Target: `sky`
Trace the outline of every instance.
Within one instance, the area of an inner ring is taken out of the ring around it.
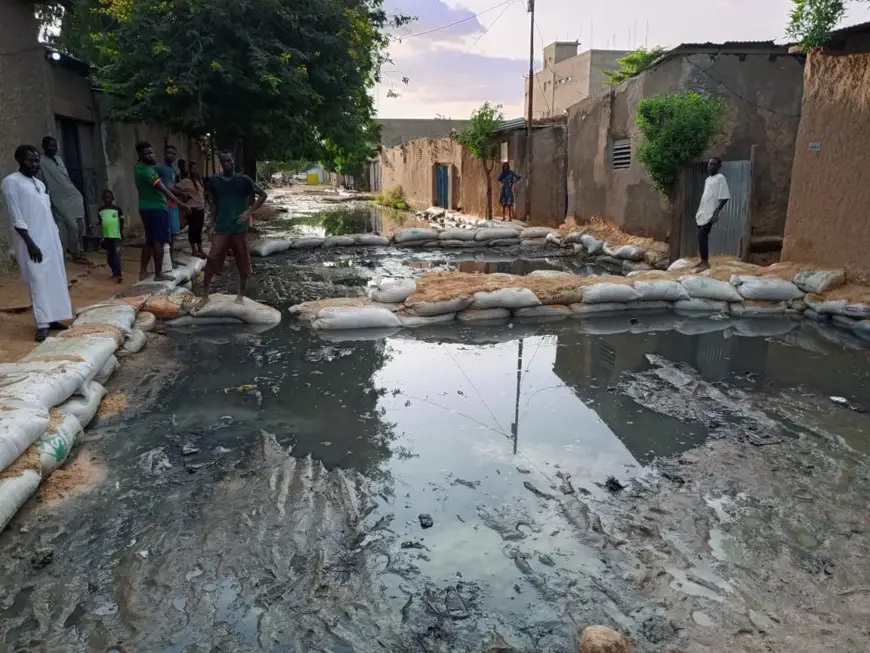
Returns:
[[[416,16],[417,20],[396,31],[389,51],[392,62],[383,67],[383,82],[374,90],[378,116],[384,118],[432,118],[439,116],[463,120],[485,101],[501,105],[506,118],[523,116],[524,74],[528,74],[529,19],[524,0],[384,0],[388,12]],[[540,71],[543,45],[556,40],[581,40],[580,52],[591,48],[619,50],[658,45],[672,47],[681,43],[764,40],[786,41],[785,30],[792,1],[786,0],[536,0],[535,67]],[[842,26],[870,21],[870,4],[852,3]],[[454,26],[427,34],[422,33],[460,21]]]

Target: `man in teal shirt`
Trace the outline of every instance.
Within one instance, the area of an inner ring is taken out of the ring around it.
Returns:
[[[252,271],[250,254],[247,244],[246,235],[252,223],[252,215],[266,200],[268,194],[246,175],[235,172],[235,163],[232,153],[224,151],[220,154],[221,174],[216,174],[211,177],[208,188],[211,214],[214,218],[215,227],[214,236],[205,268],[203,296],[194,310],[202,308],[208,303],[210,283],[214,275],[222,272],[228,251],[232,253],[239,271],[239,289],[236,302],[243,303],[248,279]]]

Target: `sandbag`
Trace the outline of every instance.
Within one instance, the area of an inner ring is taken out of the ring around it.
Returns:
[[[519,245],[525,248],[540,248],[546,246],[547,242],[547,239],[521,239]]]
[[[741,302],[743,298],[734,286],[728,282],[718,280],[706,277],[693,275],[684,277],[680,281],[681,285],[685,288],[691,298],[705,299],[723,302]]]
[[[396,231],[393,237],[393,241],[400,244],[415,242],[420,242],[432,240],[438,240],[439,234],[437,230],[432,228],[407,228]]]
[[[661,279],[663,280],[640,281],[636,281],[633,285],[635,291],[639,296],[641,300],[662,301],[674,301],[687,300],[690,298],[688,293],[682,285],[678,281]]]
[[[301,237],[291,241],[291,249],[302,250],[314,249],[321,247],[325,239],[321,237]]]
[[[149,332],[153,331],[156,325],[156,316],[152,313],[143,311],[138,314],[134,324],[134,328],[144,332]]]
[[[560,270],[540,269],[542,270],[535,270],[529,273],[527,276],[532,277],[575,277],[580,278],[579,275],[574,275],[573,273]]]
[[[522,242],[519,238],[504,238],[502,239],[492,239],[484,241],[477,241],[480,242],[485,242],[488,246],[495,247],[510,247],[518,245]]]
[[[107,392],[103,385],[95,381],[92,381],[85,384],[79,391],[79,395],[74,396],[65,402],[56,407],[57,411],[65,415],[74,415],[83,429],[93,420],[101,403]]]
[[[330,236],[324,239],[322,246],[323,248],[346,247],[355,245],[353,236],[343,236]]]
[[[562,305],[543,305],[530,307],[514,309],[513,315],[519,318],[565,318],[571,315],[571,310],[568,306]]]
[[[50,416],[47,408],[13,402],[2,402],[0,406],[0,453],[0,472],[16,459],[44,433],[50,422]]]
[[[582,302],[583,294],[583,288],[571,289],[569,288],[558,291],[551,295],[540,298],[542,304],[547,305],[568,305]]]
[[[101,304],[86,308],[80,312],[73,323],[74,326],[102,324],[106,324],[115,327],[124,335],[128,335],[136,318],[136,311],[127,304],[119,303],[113,304]]]
[[[255,256],[265,257],[280,252],[289,250],[291,247],[291,242],[283,239],[265,239],[254,244],[250,249],[250,253]]]
[[[400,327],[401,323],[394,313],[386,309],[368,306],[361,307],[346,307],[324,308],[319,311],[312,324],[312,328],[319,330],[343,330]]]
[[[712,314],[716,313],[727,314],[729,309],[729,303],[725,301],[720,301],[708,299],[694,298],[687,300],[681,300],[674,302],[674,310],[679,313],[700,314]]]
[[[586,304],[580,303],[569,305],[573,317],[582,317],[594,315],[619,313],[629,311],[630,303],[607,302],[602,303]]]
[[[870,320],[861,320],[852,324],[851,329],[854,334],[863,340],[870,341]]]
[[[36,470],[27,469],[17,476],[0,479],[0,531],[2,531],[19,509],[37,490],[41,481],[40,473]]]
[[[622,271],[624,275],[628,276],[632,273],[650,271],[655,268],[644,262],[637,262],[629,260],[623,260],[622,265]]]
[[[390,240],[388,237],[376,234],[354,234],[353,239],[355,244],[361,246],[386,246],[390,245]]]
[[[148,299],[143,306],[143,310],[154,315],[156,318],[168,320],[180,317],[189,313],[198,300],[196,297],[190,294],[154,296]]]
[[[123,297],[127,295],[139,295],[144,293],[150,296],[159,295],[167,295],[172,293],[175,289],[176,285],[174,281],[158,281],[150,280],[136,283],[129,288],[118,293],[117,297]]]
[[[680,258],[672,263],[667,267],[667,271],[673,271],[686,270],[691,269],[694,265],[693,261],[684,258]]]
[[[635,301],[641,298],[631,285],[604,282],[588,286],[584,289],[582,302],[586,304],[605,303],[621,303]]]
[[[807,308],[803,313],[802,316],[806,319],[816,322],[825,322],[829,320],[831,316],[830,314],[822,314],[811,308]]]
[[[484,322],[508,319],[511,315],[511,310],[504,308],[497,308],[475,309],[471,308],[460,312],[456,314],[456,319],[462,323]]]
[[[312,321],[316,318],[316,314],[323,308],[344,306],[345,307],[359,307],[368,305],[367,300],[355,297],[338,297],[304,302],[294,305],[287,309],[288,313],[303,321]]]
[[[0,402],[18,402],[48,409],[66,400],[97,372],[92,365],[86,362],[56,361],[41,361],[0,364]],[[104,341],[109,339],[94,339]]]
[[[417,328],[435,325],[444,323],[451,322],[455,319],[456,314],[450,313],[428,317],[415,316],[404,313],[398,313],[397,316],[402,326],[406,328]]]
[[[785,302],[752,301],[748,300],[745,302],[732,303],[729,307],[729,311],[732,316],[738,318],[752,318],[778,316],[783,316],[786,310],[786,306]]]
[[[589,234],[581,234],[579,240],[586,252],[592,255],[600,253],[603,249],[605,244],[604,241],[600,240]]]
[[[76,417],[71,414],[63,414],[52,410],[51,422],[46,431],[37,441],[34,446],[40,455],[40,465],[43,478],[47,477],[56,469],[61,466],[68,456],[73,446],[83,430],[82,426]]]
[[[732,330],[736,335],[746,337],[768,337],[785,335],[799,326],[799,322],[782,315],[768,315],[763,319],[740,319],[732,321]]]
[[[792,281],[796,286],[805,292],[819,294],[831,289],[837,288],[845,283],[845,271],[841,269],[839,270],[827,270],[805,271],[797,273]]]
[[[606,255],[621,259],[638,262],[642,261],[647,250],[641,247],[633,245],[615,245],[611,246],[609,243],[605,242],[603,246],[603,251]]]
[[[21,360],[30,362],[45,361],[60,361],[83,362],[90,364],[95,372],[101,369],[115,352],[116,346],[113,338],[57,338],[51,337],[42,342]]]
[[[439,234],[439,240],[444,241],[450,240],[469,241],[473,241],[475,238],[475,231],[470,229],[454,228],[446,229]]]
[[[210,296],[210,301],[203,307],[191,313],[195,323],[202,318],[223,317],[230,317],[238,319],[247,324],[256,324],[271,325],[278,324],[281,320],[281,312],[267,305],[245,298],[243,303],[237,303],[234,295],[215,294]]]
[[[492,228],[485,228],[477,230],[475,234],[475,240],[479,242],[482,241],[512,239],[518,238],[520,232],[518,229],[506,227],[496,227]]]
[[[410,302],[406,301],[406,309],[409,314],[426,317],[445,314],[446,313],[456,313],[465,309],[473,302],[471,296],[459,296],[451,299],[434,302]]]
[[[130,353],[137,353],[145,347],[147,343],[147,338],[144,332],[138,329],[134,329],[129,336],[127,336],[123,345],[123,350]]]
[[[862,319],[870,317],[870,305],[859,303],[849,303],[844,307],[843,314],[846,316],[851,318]]]
[[[473,240],[461,240],[451,239],[449,240],[439,240],[439,245],[444,248],[473,248],[481,245]]]
[[[109,359],[105,364],[94,376],[93,380],[102,385],[105,385],[119,365],[117,357],[113,355]]]
[[[759,277],[747,275],[732,275],[731,284],[737,287],[738,292],[742,298],[755,301],[787,301],[803,297],[805,293],[791,282],[772,277]]]
[[[556,247],[563,247],[563,241],[560,233],[556,231],[547,235],[545,239],[545,244],[550,245]]]
[[[844,315],[833,315],[831,319],[832,323],[836,326],[846,329],[851,330],[854,325],[858,320],[848,317]]]
[[[557,233],[555,229],[547,227],[527,227],[520,232],[520,239],[529,239],[546,238],[551,234]]]
[[[541,305],[540,301],[533,291],[526,288],[504,288],[494,291],[481,291],[474,293],[471,308],[477,310],[481,310],[493,308],[515,309]]]
[[[416,282],[412,279],[387,279],[380,282],[377,288],[372,291],[371,297],[374,301],[388,303],[392,303],[403,302],[416,291]]]
[[[839,315],[844,314],[848,301],[844,299],[840,300],[826,300],[823,296],[814,294],[808,294],[804,297],[804,301],[808,307],[820,314]]]

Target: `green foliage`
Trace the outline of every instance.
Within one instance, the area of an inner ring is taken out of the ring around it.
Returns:
[[[819,47],[827,40],[831,31],[845,15],[846,9],[846,0],[792,0],[793,4],[787,29],[787,35],[800,43],[803,48],[807,50]]]
[[[655,46],[649,50],[645,48],[640,48],[617,60],[619,68],[611,70],[603,70],[602,73],[608,78],[604,85],[615,85],[638,74],[646,69],[654,62],[667,52],[667,49],[659,46]]]
[[[408,206],[404,198],[402,189],[399,185],[391,189],[381,191],[376,197],[374,201],[378,205],[399,210],[407,210]]]
[[[489,102],[485,102],[480,108],[473,112],[470,120],[462,129],[456,139],[465,148],[476,158],[485,164],[497,155],[497,145],[494,139],[494,131],[503,120],[503,115],[500,110],[502,105],[492,106]]]
[[[674,190],[682,167],[703,155],[715,137],[721,133],[725,103],[720,97],[710,94],[688,91],[680,93],[672,93],[644,98],[638,105],[636,123],[643,135],[643,140],[637,147],[637,155],[653,184],[660,193],[670,195]]]

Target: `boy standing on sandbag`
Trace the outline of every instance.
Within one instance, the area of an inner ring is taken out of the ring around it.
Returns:
[[[714,157],[708,162],[708,176],[706,180],[702,197],[696,215],[696,222],[698,226],[698,234],[700,263],[693,269],[699,272],[710,268],[709,261],[709,235],[712,228],[718,220],[721,211],[730,198],[730,194],[726,179],[720,171],[722,164],[721,159]]]
[[[209,181],[208,192],[211,213],[215,225],[213,238],[204,273],[204,288],[202,297],[192,312],[202,309],[209,301],[209,290],[211,281],[214,275],[222,272],[228,251],[232,253],[239,271],[239,288],[236,303],[243,303],[248,279],[252,271],[250,254],[246,239],[247,233],[252,223],[252,215],[265,201],[268,194],[247,175],[235,172],[234,156],[226,150],[219,155],[222,173],[213,175]]]

